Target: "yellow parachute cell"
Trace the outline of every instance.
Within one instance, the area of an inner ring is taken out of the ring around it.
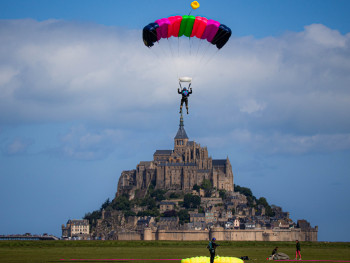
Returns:
[[[200,4],[196,1],[194,1],[191,3],[191,7],[194,9],[195,9],[199,8]]]
[[[234,257],[220,257],[216,256],[214,260],[214,263],[244,263],[244,261],[242,259]],[[181,263],[210,263],[210,257],[206,257],[200,256],[202,257],[195,257],[183,259],[182,258]]]

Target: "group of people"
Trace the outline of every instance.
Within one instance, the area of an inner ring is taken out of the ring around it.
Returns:
[[[216,248],[220,245],[216,243],[216,239],[214,236],[211,241],[209,243],[207,247],[209,249],[210,255],[210,263],[214,263],[215,254]],[[296,253],[295,260],[298,260],[298,256],[299,256],[299,260],[302,260],[301,255],[301,250],[300,243],[297,239],[296,241]],[[276,259],[278,258],[276,258],[278,254],[285,254],[283,253],[279,253],[278,251],[278,247],[275,247],[272,252],[271,258],[272,260]],[[286,255],[288,258],[288,259],[290,258]]]

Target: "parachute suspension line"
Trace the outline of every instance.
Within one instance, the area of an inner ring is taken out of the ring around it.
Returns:
[[[176,62],[173,51],[172,45],[170,40],[169,39],[168,37],[167,39],[168,43],[171,54],[172,61],[172,65],[174,65],[173,71],[174,69],[176,72],[177,78],[179,78],[179,72]]]
[[[203,66],[207,65],[208,63],[212,61],[214,57],[218,54],[221,49],[217,49],[216,52],[211,55],[203,64]],[[218,41],[222,39],[223,37],[222,35],[219,39],[218,37]],[[201,64],[200,66],[202,66]]]
[[[204,66],[208,64],[206,62],[202,62],[205,58],[212,44],[209,42],[208,41],[206,46],[205,44],[201,52],[202,53],[198,59],[199,59],[198,66],[196,69],[195,73],[193,77],[194,79],[197,75],[197,72],[201,72]],[[201,42],[199,43],[201,43],[206,40],[203,40],[201,38]],[[216,54],[215,52],[214,56]]]

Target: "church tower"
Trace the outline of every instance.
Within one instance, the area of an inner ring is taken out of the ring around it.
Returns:
[[[181,112],[180,123],[179,128],[177,133],[174,139],[174,151],[177,152],[184,152],[182,151],[186,148],[188,140],[188,137],[184,128],[183,116]]]

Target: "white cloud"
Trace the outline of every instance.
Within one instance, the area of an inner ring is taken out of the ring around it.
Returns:
[[[61,136],[61,141],[59,147],[51,150],[65,157],[74,159],[85,160],[94,160],[103,158],[114,151],[126,136],[122,131],[118,130],[107,129],[95,131],[94,132],[90,131],[84,126],[79,126],[75,127],[72,127],[70,131],[66,134]]]
[[[193,124],[209,133],[215,129],[219,129],[224,138],[230,138],[232,131],[246,130],[248,134],[238,137],[244,142],[246,137],[254,141],[256,145],[264,145],[273,142],[272,151],[303,152],[319,149],[340,150],[350,148],[346,142],[342,147],[340,141],[347,140],[350,129],[350,119],[347,115],[350,110],[350,34],[342,35],[337,31],[320,24],[307,25],[303,32],[289,32],[278,37],[269,37],[257,40],[252,37],[232,38],[224,48],[215,55],[206,42],[193,42],[192,56],[176,57],[177,42],[162,41],[150,50],[143,46],[140,31],[131,31],[110,27],[53,20],[41,22],[30,20],[2,20],[0,30],[2,37],[0,41],[0,123],[15,123],[84,121],[101,125],[100,130],[93,132],[88,131],[74,136],[75,144],[71,141],[65,145],[66,154],[84,159],[94,158],[94,154],[102,156],[102,152],[88,151],[98,145],[103,145],[114,137],[107,132],[109,126],[137,129],[144,126],[154,130],[155,123],[178,110],[179,96],[176,91],[178,74],[193,71],[193,93],[190,98],[190,110]],[[202,47],[211,51],[202,58],[193,54]],[[103,146],[106,152],[110,151],[108,147]],[[180,45],[189,45],[187,41]],[[207,137],[207,133],[200,136]]]
[[[15,138],[5,145],[4,153],[8,155],[12,155],[21,154],[25,153],[29,147],[32,143],[33,142],[29,139],[19,138]]]

